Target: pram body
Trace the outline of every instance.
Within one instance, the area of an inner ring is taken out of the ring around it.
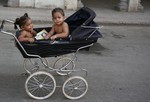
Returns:
[[[3,20],[2,25],[1,23],[0,31],[1,33],[13,36],[15,40],[15,44],[25,59],[24,62],[24,67],[27,72],[29,75],[25,83],[25,87],[27,94],[31,97],[35,99],[45,99],[51,96],[54,92],[56,87],[60,86],[56,86],[56,82],[55,79],[51,73],[51,71],[55,72],[60,75],[65,75],[69,76],[71,72],[78,71],[83,71],[88,72],[84,69],[80,68],[80,70],[74,69],[75,68],[76,54],[79,50],[89,50],[90,47],[96,42],[97,42],[98,38],[101,38],[102,36],[99,31],[98,32],[99,27],[93,20],[96,16],[95,12],[90,9],[86,7],[83,7],[76,12],[65,20],[65,22],[67,22],[69,26],[69,35],[67,38],[63,39],[58,39],[54,41],[48,40],[38,40],[33,43],[29,43],[19,42],[17,38],[19,33],[18,34],[19,30],[14,34],[4,31],[3,29],[5,22],[9,22],[14,24],[14,22],[10,20]],[[64,83],[62,87],[62,90],[65,96],[70,99],[78,99],[84,96],[86,93],[88,89],[88,85],[86,80],[82,77],[78,76],[70,76]],[[55,57],[67,54],[69,54],[70,53],[75,53],[75,55],[73,59],[64,57],[65,58],[60,58],[54,63],[53,67],[49,66],[47,62],[48,61],[43,60],[43,58],[48,57]],[[50,31],[51,27],[44,27],[40,28],[33,28],[38,32],[44,29],[48,31]],[[40,63],[43,65],[46,70],[40,70]],[[33,62],[32,58],[33,59],[39,59],[41,63],[37,62]],[[28,69],[26,65],[31,64],[31,70]]]
[[[96,42],[98,38],[103,37],[97,29],[98,25],[92,20],[95,18],[96,14],[90,9],[85,7],[83,8],[82,8],[66,19],[65,22],[67,22],[69,26],[69,35],[67,38],[63,39],[59,39],[55,41],[47,40],[38,40],[31,44],[29,43],[22,43],[23,46],[27,52],[27,53],[41,56],[42,57],[49,57],[61,55],[69,53],[72,53],[77,51],[77,49],[83,46],[89,45]],[[22,54],[24,58],[32,58],[32,56],[29,56],[25,53],[24,52],[20,46],[20,45],[17,44],[17,46]],[[42,30],[43,29],[47,30],[49,32],[51,28],[49,27],[45,27],[41,28],[35,28],[34,30],[38,32]],[[89,47],[87,47],[86,49],[87,51]]]

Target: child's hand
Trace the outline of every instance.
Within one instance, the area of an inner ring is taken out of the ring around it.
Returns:
[[[31,43],[35,42],[34,41],[34,38],[30,38],[27,40]]]
[[[51,35],[52,34],[48,33],[44,36],[43,35],[44,39],[49,39]]]
[[[49,39],[49,36],[45,35],[47,36],[43,36],[45,40],[46,39]]]
[[[51,36],[51,40],[55,40],[57,37],[58,36],[55,35]]]

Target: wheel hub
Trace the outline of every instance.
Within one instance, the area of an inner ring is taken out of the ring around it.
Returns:
[[[38,86],[41,88],[44,86],[41,84]]]

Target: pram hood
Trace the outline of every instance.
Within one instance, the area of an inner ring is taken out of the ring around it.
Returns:
[[[93,21],[96,16],[95,12],[89,8],[88,7],[84,7],[80,9],[72,15],[65,20],[68,23],[69,27],[70,35],[72,40],[78,40],[93,39],[97,39],[102,37],[101,33],[98,31],[96,27],[98,27],[98,25]],[[86,26],[84,27],[82,26]],[[86,27],[87,26],[87,29]]]

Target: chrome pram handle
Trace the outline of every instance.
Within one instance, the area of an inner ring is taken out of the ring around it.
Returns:
[[[89,26],[81,25],[82,28],[90,29],[94,29],[96,30],[92,30],[94,31],[88,36],[86,40],[90,38],[98,29],[103,28],[103,26],[98,26],[92,27],[94,26]]]
[[[10,35],[14,37],[16,36],[14,34],[3,30],[5,22],[7,22],[13,24],[14,24],[14,21],[6,19],[2,21],[0,28],[0,32],[2,32],[4,34]]]
[[[13,36],[15,40],[19,45],[26,55],[32,57],[40,58],[41,62],[47,67],[47,65],[43,62],[42,58],[38,55],[31,54],[27,53],[27,52],[22,45],[18,40],[15,34],[8,32],[3,30],[5,22],[7,22],[13,24],[14,24],[14,21],[6,19],[4,21],[3,19],[1,26],[0,27],[0,31],[1,33]]]
[[[6,19],[4,20],[3,20],[0,27],[0,31],[2,31],[4,27],[5,22],[11,23],[14,24],[14,21]]]

